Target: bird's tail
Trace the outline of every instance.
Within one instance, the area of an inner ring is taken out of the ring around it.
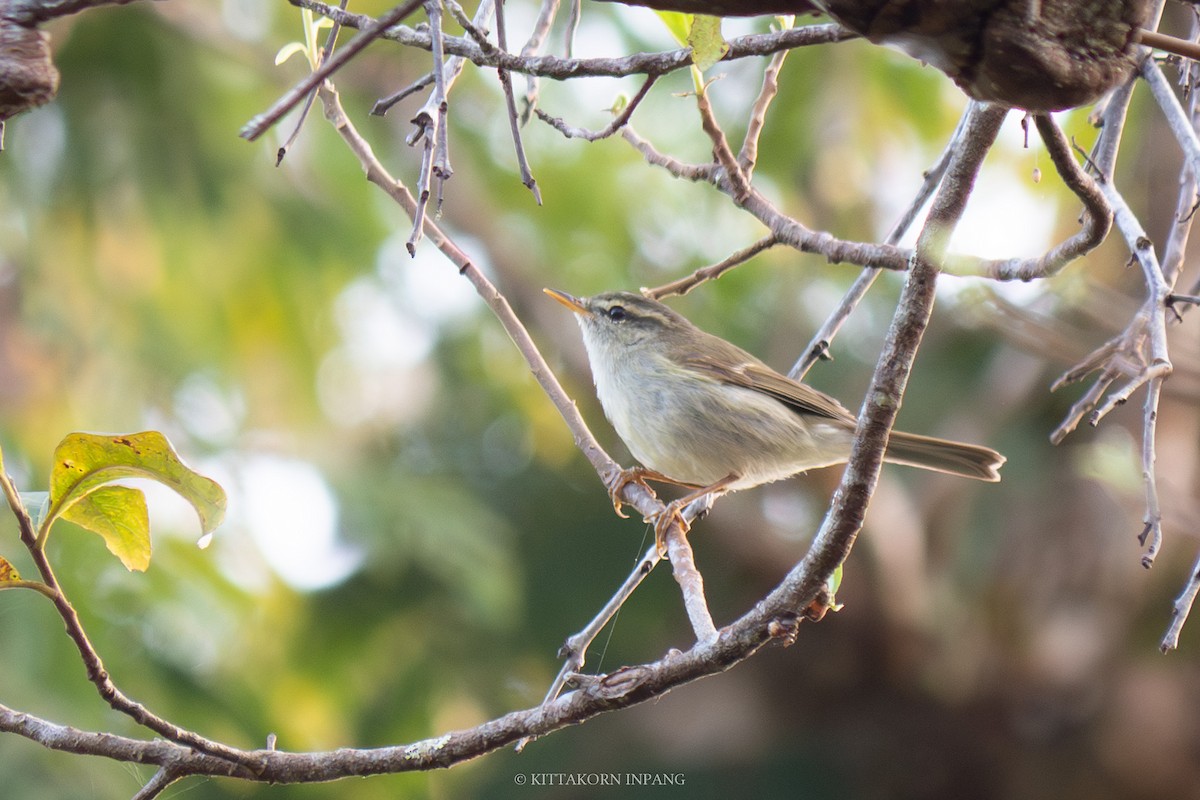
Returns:
[[[884,456],[887,461],[995,483],[1000,480],[999,469],[1006,460],[1004,456],[991,448],[901,432],[893,431]]]

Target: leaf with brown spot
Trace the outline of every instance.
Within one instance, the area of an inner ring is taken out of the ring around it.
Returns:
[[[114,481],[129,478],[148,478],[159,482],[174,490],[191,503],[198,513],[203,533],[213,531],[223,519],[226,502],[225,493],[219,485],[185,466],[162,433],[151,431],[117,436],[77,433],[70,434],[56,447],[50,481],[49,508],[39,528],[39,540],[44,540],[49,527],[60,517],[101,535],[108,549],[130,570],[145,570],[149,564],[151,549],[148,514],[143,493],[131,487],[111,485]]]
[[[0,556],[0,583],[20,580],[20,576],[18,572],[6,558]]]

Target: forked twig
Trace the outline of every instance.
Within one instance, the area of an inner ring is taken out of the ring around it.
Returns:
[[[759,142],[765,123],[766,114],[771,103],[778,93],[778,77],[787,55],[788,51],[782,51],[773,55],[764,72],[763,81],[751,113],[742,147],[738,155],[738,162],[748,179],[752,176],[757,163]]]
[[[839,304],[815,333],[787,375],[801,381],[818,360],[828,358],[828,352],[834,338],[882,271],[878,268],[866,267],[844,294]],[[972,109],[969,104],[938,159],[931,168],[924,173],[924,181],[905,212],[893,227],[884,241],[890,245],[896,245],[903,238],[938,187],[954,153],[960,144]]]
[[[298,137],[306,119],[315,101],[318,87],[314,87],[309,93],[292,132],[285,142],[278,148],[275,163],[277,167],[281,164],[287,153]],[[319,55],[318,65],[328,59],[332,53],[341,26],[337,22],[333,22],[326,41]],[[340,0],[340,8],[344,10],[348,0]]]
[[[255,140],[271,127],[314,88],[319,86],[335,72],[374,40],[381,37],[388,29],[416,11],[422,4],[424,0],[409,0],[363,27],[359,34],[319,67],[295,85],[265,112],[251,119],[238,134],[249,141]],[[335,22],[347,17],[328,13]],[[340,10],[326,5],[326,9],[335,12]]]
[[[0,470],[0,484],[6,501],[18,524],[20,541],[24,544],[41,578],[41,587],[31,586],[52,602],[65,627],[66,632],[78,651],[89,681],[93,684],[102,699],[114,710],[126,715],[142,726],[171,741],[256,773],[263,764],[257,756],[209,739],[175,724],[153,712],[121,691],[113,681],[85,630],[76,610],[62,589],[27,511],[15,486],[7,474]]]
[[[1051,442],[1059,443],[1086,417],[1090,425],[1095,425],[1116,407],[1123,404],[1142,386],[1148,387],[1144,406],[1141,456],[1146,509],[1139,541],[1145,548],[1142,558],[1143,566],[1150,567],[1161,545],[1161,513],[1155,476],[1155,444],[1157,413],[1162,383],[1172,371],[1166,340],[1167,311],[1173,282],[1164,275],[1152,243],[1141,224],[1111,180],[1111,176],[1132,92],[1132,84],[1127,84],[1115,91],[1105,109],[1102,133],[1096,145],[1093,168],[1100,172],[1100,188],[1113,211],[1116,225],[1141,269],[1146,287],[1146,296],[1141,308],[1122,333],[1107,342],[1058,379],[1052,389],[1077,381],[1096,370],[1101,373],[1086,393],[1074,404],[1064,420],[1051,435]]]
[[[1095,249],[1105,240],[1112,225],[1113,213],[1100,186],[1077,163],[1069,143],[1059,127],[1048,114],[1033,114],[1034,122],[1050,157],[1063,181],[1084,204],[1084,223],[1081,230],[1038,258],[999,261],[989,264],[987,275],[998,280],[1016,280],[1025,281],[1052,276],[1069,263]]]
[[[534,108],[534,113],[543,121],[555,128],[567,138],[579,138],[589,141],[597,141],[607,138],[615,133],[628,123],[634,111],[647,95],[659,76],[654,74],[649,74],[636,94],[625,105],[609,124],[599,131],[591,131],[569,125],[560,118],[551,116],[539,108]]]

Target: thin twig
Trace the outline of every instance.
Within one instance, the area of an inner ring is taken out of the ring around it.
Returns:
[[[659,563],[662,557],[655,541],[639,559],[628,577],[614,595],[583,629],[567,638],[558,654],[564,661],[559,673],[551,685],[543,702],[548,702],[558,697],[570,674],[579,672],[586,663],[586,653],[591,644],[641,583]]]
[[[161,766],[148,782],[133,796],[132,800],[152,800],[158,796],[181,777],[177,772],[168,765]]]
[[[417,184],[417,209],[412,216],[413,227],[405,244],[410,256],[415,255],[416,247],[422,236],[432,186],[436,183],[439,214],[445,181],[452,174],[448,153],[447,115],[448,111],[447,86],[442,45],[442,17],[440,0],[425,0],[425,6],[431,32],[434,92],[412,120],[415,127],[406,140],[410,147],[423,140],[422,155]]]
[[[1200,46],[1195,42],[1144,29],[1135,29],[1132,37],[1133,41],[1160,50],[1191,59],[1200,59]]]
[[[469,37],[444,36],[445,53],[462,56],[480,67],[503,67],[511,72],[561,80],[585,77],[621,77],[640,74],[665,74],[692,65],[691,48],[685,48],[651,53],[641,52],[618,58],[564,58],[553,56],[522,55],[509,53],[496,49],[486,52]],[[730,48],[721,61],[726,62],[744,58],[767,56],[779,51],[855,39],[857,35],[836,24],[803,25],[782,31],[736,37],[727,41]],[[378,21],[367,15],[344,12],[321,0],[288,0],[294,5],[312,10],[352,28],[367,29]],[[403,45],[429,50],[432,46],[430,33],[396,24],[379,34],[380,38],[390,39]]]
[[[663,168],[675,177],[696,182],[714,182],[717,171],[715,164],[688,164],[656,150],[651,143],[643,138],[628,124],[621,128],[621,136],[636,149],[649,164]]]
[[[1101,188],[1077,163],[1069,143],[1059,127],[1048,114],[1034,114],[1034,122],[1060,177],[1084,204],[1083,227],[1076,233],[1038,258],[1028,259],[1014,259],[990,263],[987,276],[999,280],[1017,280],[1026,281],[1050,276],[1058,272],[1070,262],[1086,254],[1102,244],[1112,226],[1113,214]]]
[[[1106,197],[1115,210],[1116,222],[1142,269],[1146,285],[1147,296],[1143,310],[1129,326],[1129,351],[1138,354],[1138,361],[1145,366],[1119,390],[1108,395],[1107,400],[1094,411],[1089,421],[1094,426],[1115,407],[1125,403],[1133,392],[1150,380],[1168,375],[1171,370],[1166,341],[1166,303],[1171,287],[1165,283],[1152,243],[1140,223],[1111,182],[1104,185]]]
[[[1194,605],[1197,595],[1200,591],[1200,555],[1193,565],[1188,580],[1185,584],[1183,589],[1174,602],[1172,608],[1172,615],[1170,624],[1160,643],[1160,649],[1164,654],[1177,648],[1182,629]]]
[[[519,55],[526,58],[539,54],[545,42],[560,7],[560,0],[543,0],[539,12],[529,36]],[[532,74],[526,74],[526,89],[523,99],[521,118],[522,125],[527,124],[538,104],[539,90],[539,77]],[[569,49],[565,56],[571,58]]]
[[[1192,117],[1185,111],[1158,64],[1152,59],[1147,58],[1141,62],[1140,72],[1160,108],[1169,127],[1194,174],[1200,174],[1200,139],[1193,124]]]
[[[303,107],[292,133],[285,142],[277,151],[275,165],[278,167],[298,137],[305,121],[315,101],[318,88],[314,86],[307,96]],[[334,20],[318,58],[318,65],[325,62],[331,55],[341,26]],[[340,8],[344,11],[348,0],[340,0]]]
[[[643,289],[642,293],[646,296],[658,300],[664,297],[685,295],[697,286],[709,280],[715,280],[731,269],[748,261],[760,253],[778,244],[778,240],[772,235],[768,235],[753,244],[734,253],[720,262],[699,269],[686,277],[652,289]]]
[[[57,601],[57,595],[53,589],[40,582],[21,579],[11,579],[0,581],[0,590],[13,589],[26,589],[36,591],[52,601]]]
[[[1200,173],[1189,159],[1181,172],[1174,223],[1170,228],[1162,259],[1163,276],[1171,286],[1175,286],[1184,267],[1187,246],[1197,207],[1197,181]],[[1198,97],[1197,92],[1188,90],[1187,95],[1187,118],[1193,131],[1197,128]],[[1200,77],[1200,63],[1188,62],[1186,69],[1182,71],[1182,78],[1192,87]],[[1193,15],[1193,36],[1200,35],[1200,20]],[[1169,302],[1179,295],[1173,295]]]
[[[479,27],[474,21],[468,17],[460,4],[454,0],[443,0],[443,4],[455,20],[476,43],[486,50],[495,46],[487,39],[488,31]]]
[[[586,129],[570,126],[560,118],[551,116],[539,108],[534,110],[538,118],[555,128],[567,138],[579,138],[589,141],[597,141],[607,138],[615,133],[628,123],[634,111],[647,95],[659,76],[651,74],[646,79],[636,94],[625,105],[609,124],[599,131],[593,132]]]
[[[379,99],[372,107],[369,113],[374,116],[384,116],[392,107],[406,98],[415,94],[433,84],[434,80],[434,73],[430,72],[403,88],[386,97]]]
[[[801,380],[819,360],[827,358],[832,341],[882,271],[878,268],[866,267],[847,290],[838,305],[812,337],[799,358],[787,375],[796,380]],[[902,216],[895,224],[884,241],[887,245],[896,245],[908,231],[939,185],[954,153],[959,146],[965,131],[967,121],[973,112],[970,103],[961,117],[937,161],[924,173],[922,184]]]
[[[570,8],[570,12],[564,34],[564,55],[569,58],[573,55],[575,37],[581,21],[582,13],[582,0],[571,0]]]
[[[1143,567],[1150,568],[1153,564],[1162,544],[1162,516],[1157,487],[1156,474],[1156,427],[1160,395],[1163,382],[1169,373],[1160,372],[1149,379],[1143,413],[1143,428],[1141,453],[1143,485],[1146,507],[1143,530],[1138,542],[1145,548],[1141,560]]]
[[[701,118],[702,128],[712,142],[714,156],[722,168],[731,187],[730,195],[739,206],[750,196],[751,189],[748,177],[731,150],[727,138],[717,122],[707,95],[706,87],[700,86],[696,93],[697,105]]]
[[[486,53],[496,52],[497,48],[487,40],[487,25],[494,8],[494,0],[484,0],[479,4],[474,19],[468,20],[459,4],[451,0],[445,4],[475,42]],[[371,110],[372,115],[383,116],[398,102],[435,82],[437,65],[442,64],[440,58],[434,58],[435,69],[410,85],[375,103]],[[467,60],[461,55],[455,54],[446,59],[440,73],[442,82],[441,97],[445,98],[461,73]],[[419,118],[423,115],[432,116],[440,105],[436,98],[431,97],[415,116]],[[447,40],[451,39],[443,31],[437,37],[436,49],[444,53]],[[430,35],[431,53],[435,48],[432,30]]]
[[[498,67],[497,72],[505,98],[514,145],[522,182],[532,193],[538,206],[542,204],[541,194],[536,182],[532,175],[525,151],[520,131],[520,126],[513,92],[510,72],[502,67]],[[504,7],[504,0],[497,0],[496,17],[496,30],[499,50],[507,51],[507,43]]]
[[[738,156],[738,161],[747,178],[752,176],[757,163],[759,141],[765,125],[766,114],[771,103],[778,93],[778,77],[787,55],[787,51],[782,51],[773,55],[764,72],[761,88],[753,106],[742,147]]]
[[[370,43],[383,35],[385,31],[411,14],[422,5],[423,0],[408,0],[362,29],[358,35],[332,57],[294,86],[266,111],[250,120],[238,134],[251,142],[259,137],[308,94],[314,88],[321,84]],[[335,22],[346,20],[345,15],[333,7],[325,6],[338,14],[328,14]]]

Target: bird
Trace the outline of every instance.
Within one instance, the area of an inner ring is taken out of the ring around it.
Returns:
[[[633,292],[612,291],[579,298],[561,290],[546,288],[545,293],[576,313],[599,401],[609,422],[641,466],[624,472],[608,489],[620,514],[620,492],[627,483],[651,480],[689,487],[694,491],[667,506],[655,521],[660,550],[667,525],[687,503],[705,495],[716,496],[787,478],[809,470],[847,462],[858,419],[833,397],[782,374],[743,349],[700,328],[661,302]],[[892,430],[883,460],[988,482],[999,481],[1004,456],[988,447]]]

